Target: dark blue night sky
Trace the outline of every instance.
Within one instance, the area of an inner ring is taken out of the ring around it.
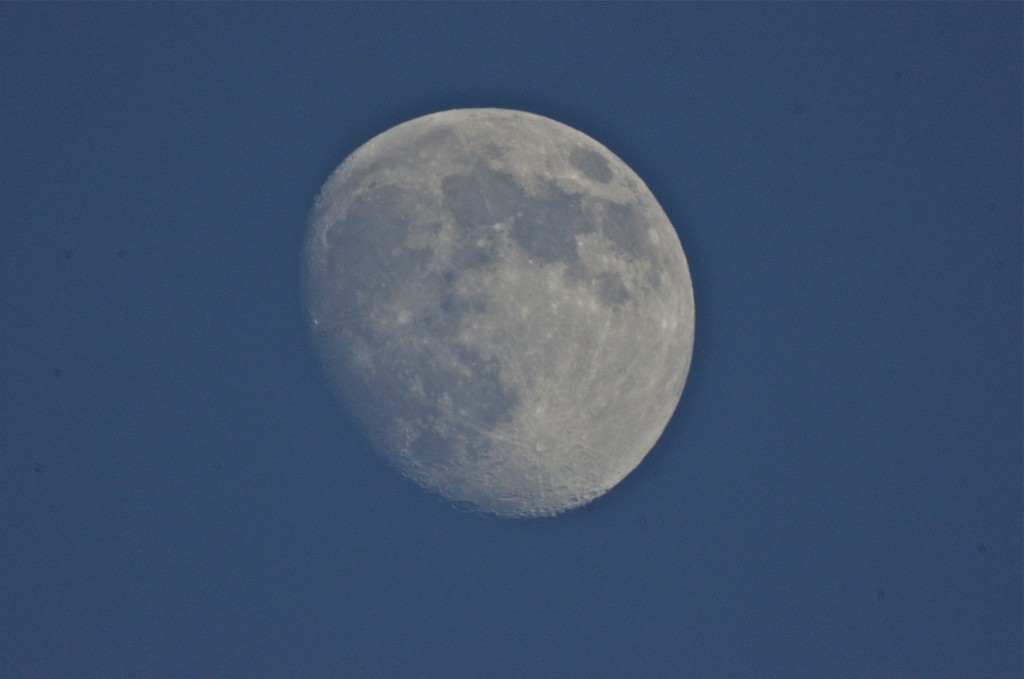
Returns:
[[[28,4],[0,3],[0,677],[1019,677],[1022,673],[1022,7],[1021,3],[809,4]],[[590,506],[553,519],[502,520],[457,511],[389,470],[342,417],[304,325],[299,276],[306,215],[329,172],[366,139],[410,118],[445,109],[483,106],[523,109],[562,121],[607,145],[645,180],[677,228],[692,270],[697,310],[695,358],[679,408],[652,454],[620,486]]]

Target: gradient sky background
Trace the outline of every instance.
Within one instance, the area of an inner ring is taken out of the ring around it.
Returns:
[[[807,4],[64,5],[0,4],[0,676],[443,677],[1009,677],[1022,675],[1022,13],[1021,3]],[[600,140],[644,178],[676,226],[692,268],[698,316],[694,362],[680,406],[655,450],[620,486],[585,509],[544,520],[501,520],[458,512],[390,471],[345,424],[307,335],[298,284],[304,219],[329,172],[369,137],[410,118],[447,108],[514,107],[555,118]]]

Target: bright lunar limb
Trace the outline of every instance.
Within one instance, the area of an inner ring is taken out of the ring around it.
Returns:
[[[463,109],[427,115],[391,128],[356,150],[326,181],[310,214],[304,264],[307,306],[317,346],[341,399],[379,452],[407,477],[461,505],[504,516],[550,516],[587,503],[619,483],[651,450],[677,406],[689,369],[694,335],[694,302],[688,266],[676,232],[648,188],[621,159],[583,133],[540,115],[504,109]]]

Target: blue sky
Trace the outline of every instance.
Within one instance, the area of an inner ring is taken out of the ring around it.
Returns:
[[[703,677],[1008,677],[1022,674],[1022,12],[1020,3],[864,4],[4,4],[0,13],[0,676]],[[341,416],[304,326],[299,275],[305,216],[328,173],[368,138],[412,117],[448,108],[511,107],[552,117],[592,136],[626,161],[652,189],[679,233],[691,267],[698,313],[694,362],[679,408],[652,454],[620,486],[585,509],[546,520],[505,521],[456,511],[383,466]]]

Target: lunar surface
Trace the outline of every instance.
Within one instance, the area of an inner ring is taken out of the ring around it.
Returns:
[[[464,109],[424,116],[394,127],[358,148],[325,182],[310,214],[304,261],[307,305],[315,342],[343,404],[379,452],[408,478],[456,503],[486,513],[517,517],[553,515],[587,503],[617,485],[652,449],[678,404],[690,365],[694,332],[694,302],[688,266],[676,232],[648,188],[626,164],[590,137],[551,119],[510,109]]]

